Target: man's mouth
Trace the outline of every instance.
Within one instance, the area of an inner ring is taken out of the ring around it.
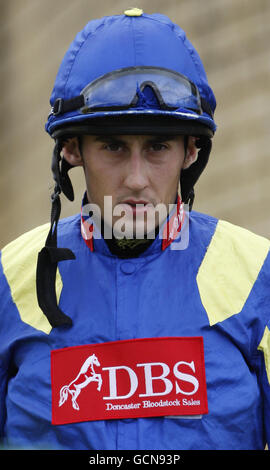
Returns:
[[[150,202],[145,200],[128,199],[123,201],[119,204],[122,206],[128,206],[128,210],[132,209],[133,214],[141,213],[146,211],[149,207],[153,207],[153,206]]]
[[[132,206],[141,205],[145,205],[149,204],[149,202],[144,200],[137,200],[133,199],[130,199],[123,201],[122,204],[128,204]]]

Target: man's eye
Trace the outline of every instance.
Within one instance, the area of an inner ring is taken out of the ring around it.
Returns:
[[[105,144],[104,147],[107,150],[112,152],[116,152],[122,150],[122,148],[121,144],[115,143],[107,143],[109,144]]]
[[[151,146],[151,148],[152,150],[157,152],[159,151],[166,150],[167,148],[166,144],[162,143],[158,143],[157,141],[157,143],[153,143]]]

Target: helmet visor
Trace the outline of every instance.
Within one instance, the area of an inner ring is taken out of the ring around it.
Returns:
[[[102,76],[90,83],[83,89],[81,93],[84,97],[84,106],[79,110],[83,113],[89,113],[101,110],[119,110],[140,107],[140,99],[143,94],[146,87],[150,87],[154,93],[160,108],[169,110],[183,108],[190,110],[198,114],[202,114],[201,103],[199,92],[195,84],[182,74],[164,68],[146,67],[132,67],[120,69]]]

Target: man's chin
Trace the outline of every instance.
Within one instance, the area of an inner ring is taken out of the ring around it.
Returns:
[[[129,239],[151,239],[155,238],[155,224],[150,225],[144,222],[140,223],[136,222],[136,219],[128,220],[124,221],[120,219],[114,222],[113,227],[112,233],[114,238],[120,239],[124,238]]]

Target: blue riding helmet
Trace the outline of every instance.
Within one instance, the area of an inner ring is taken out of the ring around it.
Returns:
[[[200,123],[214,134],[216,127],[213,117],[216,105],[214,94],[208,84],[203,65],[198,54],[181,28],[164,15],[156,14],[149,15],[135,9],[122,14],[90,21],[82,31],[78,33],[65,55],[58,72],[50,100],[52,111],[46,124],[46,131],[53,136],[55,130],[79,123],[91,125],[91,121],[99,118],[133,115],[172,117],[179,120]],[[136,95],[137,88],[138,70],[154,69],[153,75],[141,80],[140,84],[145,82],[163,97],[164,91],[167,85],[167,92],[162,103],[158,100],[158,104],[148,103],[147,96],[144,101],[139,99],[131,105],[132,98]],[[83,111],[85,107],[84,90],[95,82],[100,84],[99,94],[100,102],[98,107],[87,113]],[[181,93],[184,88],[184,82],[180,83],[181,78],[198,92],[201,109],[190,108],[188,99],[181,101]],[[121,90],[122,97],[112,105],[115,94]],[[169,90],[171,95],[168,108],[165,108]],[[110,90],[106,89],[106,82],[110,85]],[[116,80],[114,76],[117,70],[118,76]],[[110,92],[111,96],[108,103],[107,99]],[[121,73],[121,88],[119,86]],[[175,89],[174,100],[172,93]]]

